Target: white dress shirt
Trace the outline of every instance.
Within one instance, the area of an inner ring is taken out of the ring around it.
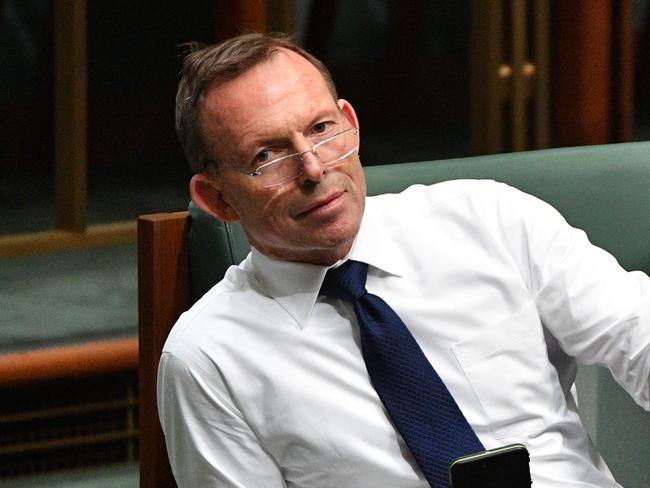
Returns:
[[[623,271],[612,256],[589,243],[583,232],[570,227],[554,209],[537,199],[498,182],[465,180],[413,187],[400,194],[368,197],[360,231],[348,258],[369,263],[367,290],[382,297],[402,318],[445,383],[486,449],[516,442],[525,443],[531,455],[531,470],[535,488],[619,486],[592,444],[579,417],[571,390],[575,377],[575,362],[604,364],[637,402],[650,410],[650,279],[644,273]],[[180,487],[283,487],[392,488],[428,486],[403,440],[397,433],[370,382],[360,351],[358,328],[351,304],[317,295],[327,268],[306,264],[274,261],[254,250],[241,265],[231,267],[224,278],[177,321],[165,345],[159,371],[158,397],[159,411],[174,474]]]

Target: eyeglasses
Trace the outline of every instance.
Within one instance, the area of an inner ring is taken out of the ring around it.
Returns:
[[[324,166],[332,167],[343,162],[352,155],[358,149],[359,145],[355,136],[359,133],[357,128],[350,128],[341,131],[314,144],[311,149],[301,152],[297,152],[276,158],[271,161],[264,163],[249,171],[233,170],[259,179],[264,187],[270,187],[286,183],[297,178],[303,174],[304,162],[304,155],[311,152],[318,158]]]

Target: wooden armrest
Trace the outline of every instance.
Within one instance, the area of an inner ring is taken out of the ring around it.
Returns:
[[[88,376],[136,369],[138,365],[138,341],[136,337],[121,339],[107,340],[57,347],[52,347],[22,352],[11,353],[0,355],[0,386],[6,386],[38,381]]]

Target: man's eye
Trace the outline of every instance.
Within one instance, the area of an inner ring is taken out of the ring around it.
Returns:
[[[321,122],[316,124],[315,124],[312,130],[316,134],[322,134],[326,132],[327,132],[329,125],[327,122]]]
[[[269,150],[263,150],[258,153],[255,157],[253,161],[255,165],[259,165],[269,161],[271,157],[271,151]]]

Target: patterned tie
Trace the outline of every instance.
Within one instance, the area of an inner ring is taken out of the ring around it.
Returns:
[[[414,338],[394,310],[378,296],[368,293],[365,287],[368,264],[349,260],[339,267],[328,271],[321,289],[322,294],[352,302],[359,324],[363,357],[373,384],[396,427],[407,444],[431,486],[437,488],[450,486],[448,470],[450,464],[456,457],[485,450],[442,381],[427,359]]]

